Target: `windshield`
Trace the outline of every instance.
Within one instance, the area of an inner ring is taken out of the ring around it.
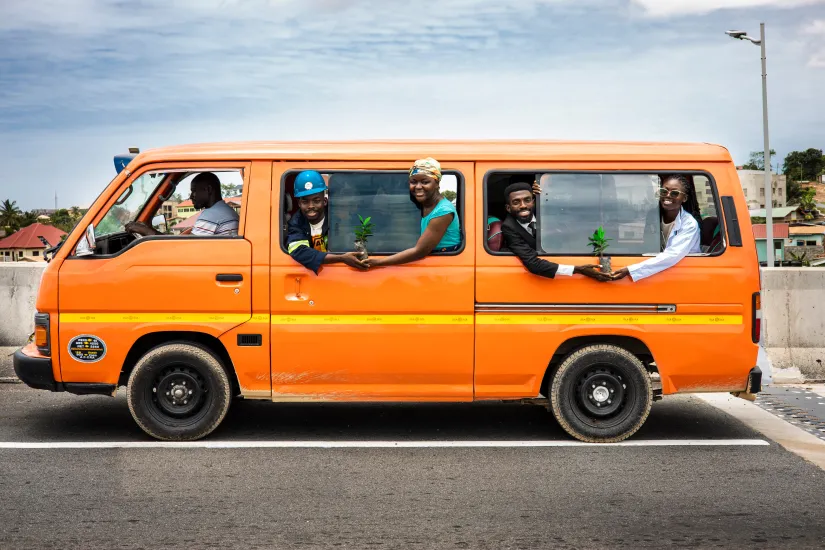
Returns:
[[[142,175],[131,184],[121,195],[109,211],[95,228],[95,236],[100,237],[124,231],[124,225],[130,221],[134,221],[138,213],[142,211],[149,200],[154,194],[166,174],[154,172]]]

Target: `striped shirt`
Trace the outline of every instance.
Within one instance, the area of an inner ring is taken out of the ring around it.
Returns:
[[[205,236],[214,235],[233,236],[238,234],[239,224],[239,216],[232,207],[222,200],[220,200],[210,207],[204,210],[197,219],[191,232],[192,235],[198,235]]]

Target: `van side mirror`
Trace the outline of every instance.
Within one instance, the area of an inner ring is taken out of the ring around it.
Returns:
[[[93,255],[96,247],[96,243],[93,224],[90,224],[86,229],[84,235],[78,243],[75,252],[76,256],[84,256]]]
[[[161,214],[154,217],[151,222],[152,227],[164,233],[168,233],[167,221],[164,215]]]

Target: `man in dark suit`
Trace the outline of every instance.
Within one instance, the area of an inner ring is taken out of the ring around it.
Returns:
[[[554,279],[556,275],[572,276],[575,272],[600,281],[606,281],[611,280],[609,274],[602,273],[597,265],[582,265],[578,266],[562,265],[542,259],[538,256],[536,242],[536,227],[534,190],[538,190],[526,182],[519,182],[509,185],[505,190],[505,207],[508,213],[501,227],[506,247],[519,258],[529,273]]]

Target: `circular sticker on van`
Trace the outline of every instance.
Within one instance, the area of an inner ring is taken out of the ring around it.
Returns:
[[[87,363],[93,363],[101,360],[106,355],[106,347],[104,342],[96,336],[90,335],[80,335],[71,340],[68,347],[69,354],[77,361]]]

